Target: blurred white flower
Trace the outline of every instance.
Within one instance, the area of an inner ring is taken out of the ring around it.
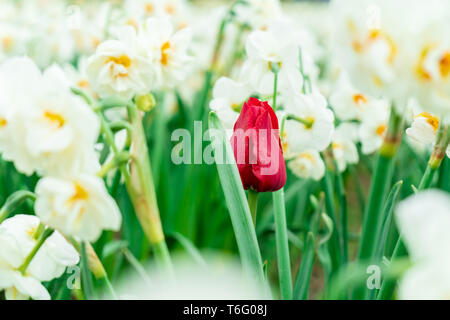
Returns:
[[[427,190],[402,201],[399,205],[396,212],[396,220],[409,253],[414,265],[404,276],[400,282],[399,295],[400,299],[448,299],[450,291],[450,279],[448,269],[450,265],[450,253],[449,249],[450,235],[448,231],[450,227],[450,197],[448,193],[436,190]]]
[[[311,94],[307,95],[300,94],[296,95],[286,103],[285,112],[290,115],[300,118],[302,122],[295,120],[286,120],[284,131],[285,136],[283,141],[287,144],[288,153],[294,154],[308,150],[322,151],[328,147],[331,141],[334,130],[334,117],[332,111],[327,108],[327,101],[317,90]]]
[[[278,67],[278,87],[281,88],[291,85],[291,81],[301,77],[299,69],[299,50],[294,41],[292,33],[287,31],[285,23],[274,23],[265,31],[254,31],[248,36],[246,44],[247,59],[242,67],[240,78],[246,81],[259,93],[263,95],[268,95],[273,94],[274,80],[274,74],[272,71],[272,63]]]
[[[45,177],[40,180],[36,187],[37,198],[35,204],[35,211],[37,216],[46,224],[64,233],[91,242],[96,241],[104,229],[118,231],[120,227],[122,219],[119,209],[113,198],[109,195],[102,179],[92,175],[78,174],[76,177],[69,179],[50,177]]]
[[[188,50],[192,36],[190,29],[186,28],[175,32],[170,20],[166,18],[148,18],[145,22],[143,26],[139,31],[139,40],[144,46],[143,50],[151,63],[155,69],[157,79],[159,86],[171,88],[178,84],[185,79],[189,62],[191,62],[191,58],[188,54]]]
[[[252,92],[251,88],[247,84],[238,82],[226,77],[221,77],[216,82],[213,89],[213,100],[210,101],[210,109],[216,112],[225,129],[232,129],[238,117],[243,104],[250,96]]]
[[[301,152],[295,155],[292,160],[288,161],[288,168],[298,177],[307,179],[309,178],[313,179],[317,181],[321,179],[324,175],[325,171],[325,165],[318,151],[312,150]]]
[[[137,275],[127,275],[116,285],[116,289],[119,299],[126,300],[130,299],[135,300],[150,300],[154,299],[161,300],[177,300],[181,299],[198,300],[225,300],[230,299],[237,300],[260,299],[271,299],[264,288],[250,277],[246,277],[239,262],[228,256],[211,253],[202,254],[201,261],[192,261],[192,258],[184,255],[176,255],[172,257],[176,281],[172,282],[166,280],[171,276],[167,272],[154,265],[150,265],[144,269],[151,276],[149,280]]]
[[[367,95],[356,89],[353,86],[347,77],[343,75],[339,78],[338,84],[336,88],[333,92],[330,97],[330,102],[331,106],[335,112],[336,116],[341,120],[345,121],[350,120],[360,120],[363,114],[370,106],[371,98]]]
[[[189,18],[187,13],[190,8],[185,0],[126,0],[124,4],[124,8],[127,18],[125,22],[130,25],[139,28],[138,21],[144,20],[151,17],[165,17],[169,19],[172,24],[177,30],[186,27],[189,23]]]
[[[90,83],[94,89],[102,98],[115,97],[119,97],[125,99],[130,99],[136,94],[144,94],[151,90],[155,80],[155,68],[145,54],[140,46],[136,32],[132,27],[126,26],[116,30],[118,40],[108,40],[100,44],[97,49],[95,54],[88,59],[86,70]]]
[[[372,101],[371,108],[366,111],[363,116],[361,124],[359,128],[359,134],[360,140],[362,144],[362,153],[366,154],[370,154],[378,150],[381,146],[387,130],[388,121],[389,117],[389,106],[386,100],[382,100]]]
[[[62,275],[66,267],[77,264],[79,260],[79,256],[77,252],[64,238],[59,232],[55,231],[44,243],[31,261],[24,275],[18,269],[24,262],[28,255],[35,246],[37,242],[35,235],[40,222],[37,217],[28,215],[17,215],[13,217],[5,220],[0,226],[0,245],[2,249],[0,252],[0,289],[5,289],[5,295],[7,299],[26,299],[30,298],[37,299],[50,299],[50,295],[40,282],[49,281]]]
[[[264,30],[268,28],[268,24],[273,21],[279,19],[283,17],[281,6],[279,0],[247,0],[242,4],[238,4],[235,9],[236,14],[236,18],[239,23],[248,25],[255,30]]]
[[[337,163],[339,171],[342,172],[346,170],[348,164],[354,164],[358,163],[359,159],[358,151],[356,147],[355,143],[358,139],[358,125],[354,123],[341,123],[336,129],[333,135],[332,144],[331,143],[334,158]]]
[[[41,174],[61,174],[83,170],[96,170],[98,164],[93,151],[93,147],[98,137],[99,131],[99,122],[94,113],[84,101],[70,91],[70,84],[62,69],[55,65],[46,70],[43,74],[30,59],[24,57],[7,60],[0,68],[0,97],[0,114],[2,126],[0,136],[3,143],[0,148],[5,159],[13,161],[18,170],[28,175],[36,171]]]

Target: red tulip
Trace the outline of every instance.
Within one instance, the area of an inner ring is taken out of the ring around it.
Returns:
[[[286,179],[286,169],[279,134],[278,120],[273,110],[267,102],[263,102],[255,98],[250,98],[243,106],[239,118],[235,124],[231,142],[242,182],[245,190],[252,189],[258,192],[276,191],[280,189],[285,185]]]

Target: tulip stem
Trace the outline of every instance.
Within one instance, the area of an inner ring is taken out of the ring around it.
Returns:
[[[255,227],[256,225],[257,209],[258,199],[259,193],[256,191],[252,189],[249,189],[248,192],[248,203],[252,217],[253,223]]]
[[[24,276],[26,274],[25,273],[29,265],[30,264],[37,253],[46,240],[54,233],[54,230],[50,228],[47,228],[39,237],[35,245],[25,259],[23,263],[18,269]]]
[[[278,271],[281,295],[281,299],[288,300],[292,299],[293,288],[292,283],[292,278],[290,262],[289,248],[285,204],[284,190],[283,188],[272,193],[273,197],[276,238],[276,242],[278,266]],[[277,97],[278,75],[280,65],[277,63],[269,63],[274,74],[274,79],[273,100],[272,107],[275,113],[276,112],[277,106]],[[282,130],[284,130],[284,124],[282,124]]]

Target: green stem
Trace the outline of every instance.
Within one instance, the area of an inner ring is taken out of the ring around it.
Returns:
[[[273,99],[273,103],[272,107],[275,112],[276,112],[277,108],[277,99],[278,75],[278,71],[274,71],[274,88]]]
[[[423,176],[419,185],[419,190],[421,190],[428,189],[431,185],[433,181],[435,174],[437,170],[432,168],[430,165],[427,165],[426,171],[425,172]]]
[[[54,233],[54,229],[47,228],[41,235],[38,239],[35,245],[28,255],[25,259],[23,263],[18,269],[22,274],[26,274],[25,273],[29,265],[35,256],[36,254],[47,239]]]
[[[391,300],[394,293],[396,284],[396,279],[385,279],[383,282],[377,297],[377,300]],[[395,247],[391,260],[390,264],[396,263],[399,259],[401,257],[407,253],[406,249],[403,242],[400,236]]]
[[[394,163],[394,157],[397,151],[401,135],[401,118],[392,110],[389,122],[388,131],[381,147],[374,175],[372,179],[368,202],[364,216],[362,234],[359,250],[358,257],[360,261],[371,259],[377,247],[377,239],[379,227],[384,219],[382,211],[387,194],[389,191],[393,173]]]
[[[126,186],[129,195],[138,218],[145,233],[151,244],[153,244],[155,251],[155,256],[159,263],[165,265],[168,271],[172,273],[172,265],[165,241],[156,195],[153,179],[145,133],[137,108],[134,106],[128,106],[128,113],[129,119],[133,128],[133,141],[131,151],[132,159],[130,163],[130,179]]]
[[[342,259],[342,263],[345,264],[348,262],[348,213],[347,200],[345,188],[343,179],[342,174],[338,169],[337,163],[335,160],[336,176],[336,191],[338,199],[339,205],[339,212],[341,232],[340,233],[341,237]]]
[[[276,242],[278,266],[280,288],[281,292],[281,298],[284,300],[288,300],[292,299],[292,284],[290,260],[288,240],[286,218],[284,195],[284,190],[282,189],[273,193],[274,213],[276,232]]]
[[[17,208],[22,204],[25,200],[30,199],[34,201],[36,199],[36,195],[32,192],[24,190],[19,190],[10,195],[6,200],[3,206],[1,207],[0,212],[0,223],[4,220]]]
[[[256,227],[257,208],[258,202],[258,197],[259,193],[251,189],[249,189],[248,192],[248,203],[252,217],[253,222]]]
[[[306,300],[308,297],[308,293],[312,271],[314,262],[315,254],[315,238],[313,232],[308,232],[301,260],[301,264],[299,269],[295,283],[293,295],[293,300]]]
[[[95,298],[92,280],[91,274],[89,271],[89,261],[88,256],[86,250],[86,246],[85,241],[81,242],[81,274],[82,286],[85,299],[91,300]]]
[[[331,179],[331,174],[332,174],[327,165],[327,169],[324,176],[321,181],[322,187],[324,191],[325,195],[325,207],[327,214],[333,222],[334,226],[330,241],[329,242],[329,253],[331,258],[332,268],[332,273],[339,269],[339,267],[341,264],[341,256],[340,239],[339,232],[337,226],[337,219],[335,209],[334,194]]]

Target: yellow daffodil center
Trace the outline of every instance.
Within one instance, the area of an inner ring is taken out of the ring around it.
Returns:
[[[111,65],[111,69],[112,69],[114,64],[122,65],[124,68],[128,69],[131,65],[131,59],[126,55],[122,55],[118,57],[109,57],[106,63],[113,62],[113,65]],[[118,74],[118,76],[123,77],[127,76],[128,74],[128,72],[122,72]]]
[[[432,44],[424,47],[420,55],[419,60],[415,68],[415,70],[417,77],[421,80],[426,81],[430,81],[432,78],[430,73],[426,70],[425,65],[425,61],[427,58],[430,52],[435,46],[436,45]]]
[[[161,61],[160,59],[161,64],[165,66],[168,64],[169,56],[168,50],[171,48],[171,45],[169,41],[167,41],[162,45],[161,50]]]
[[[376,134],[381,137],[385,132],[387,128],[388,127],[384,124],[382,124],[378,126],[375,131]]]
[[[367,98],[364,95],[360,94],[357,94],[353,95],[353,100],[356,105],[359,105],[364,104],[368,102]]]
[[[299,156],[301,159],[305,159],[312,163],[314,163],[314,158],[311,154],[307,153],[303,153]]]
[[[332,143],[332,147],[334,150],[342,148],[341,144],[334,142]]]
[[[378,29],[373,29],[368,31],[369,32],[366,38],[362,41],[356,39],[352,41],[352,46],[355,52],[360,53],[364,53],[374,42],[379,40],[381,41],[385,41],[389,47],[390,51],[386,61],[390,64],[394,62],[396,55],[397,57],[398,50],[396,45],[392,38],[386,33]],[[348,25],[350,30],[356,28],[351,20]]]
[[[165,7],[165,10],[167,14],[172,15],[175,13],[175,6],[171,4],[167,4]]]
[[[51,111],[45,111],[44,113],[44,117],[52,124],[56,125],[57,128],[59,128],[63,127],[65,123],[65,119],[59,114]]]
[[[432,126],[434,131],[437,131],[439,127],[439,124],[440,122],[438,118],[432,115],[427,112],[422,112],[415,117],[422,117],[426,119],[427,123],[431,125]]]
[[[282,67],[282,62],[272,62],[268,61],[267,64],[268,64],[268,68],[271,72],[272,70],[272,63],[276,64],[277,66],[278,64],[278,68],[281,69]]]
[[[440,72],[443,78],[445,78],[449,76],[450,74],[450,51],[444,54],[440,60],[439,64]]]
[[[287,153],[288,152],[288,148],[289,146],[287,140],[287,135],[285,131],[284,133],[283,131],[281,140],[282,142],[282,149],[284,153]]]
[[[77,182],[75,182],[74,185],[74,192],[72,196],[67,200],[67,204],[70,205],[71,205],[78,201],[84,201],[88,199],[88,193],[84,187],[82,186]]]
[[[4,118],[0,117],[0,128],[5,127],[7,124],[7,120]]]
[[[8,51],[12,49],[14,42],[14,41],[13,37],[9,36],[5,36],[7,37],[2,38],[2,45],[4,50],[8,52]]]
[[[151,3],[147,3],[146,5],[145,3],[145,10],[146,14],[150,14],[154,11],[154,7]]]
[[[315,122],[315,118],[311,116],[309,116],[305,118],[304,125],[305,129],[309,129],[308,130],[312,128]]]
[[[89,82],[87,81],[89,80],[83,79],[77,82],[77,86],[81,88],[88,88],[89,86]]]

